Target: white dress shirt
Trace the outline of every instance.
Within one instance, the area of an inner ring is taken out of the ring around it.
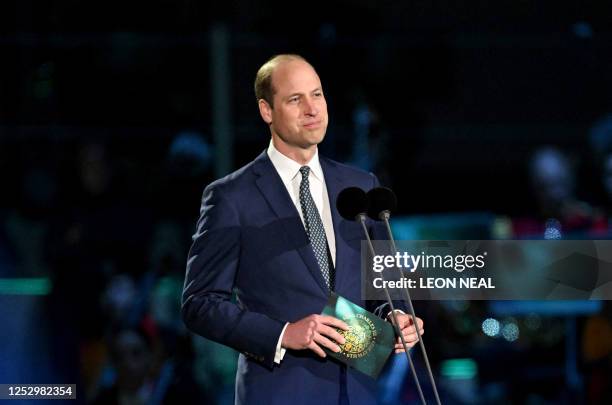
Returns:
[[[317,150],[312,158],[306,165],[302,165],[281,153],[276,149],[271,141],[267,150],[267,154],[285,186],[298,213],[303,223],[304,221],[302,210],[299,201],[299,191],[302,178],[299,169],[303,166],[310,166],[309,183],[310,191],[322,221],[326,236],[333,264],[335,267],[336,257],[336,249],[331,210],[323,172],[320,164]],[[281,347],[282,341],[288,322],[282,331],[277,344],[274,361],[279,364],[287,350]]]

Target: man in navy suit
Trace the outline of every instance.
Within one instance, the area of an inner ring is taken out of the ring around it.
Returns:
[[[270,128],[271,140],[268,149],[253,161],[235,172],[210,184],[204,191],[199,219],[189,254],[183,297],[182,316],[189,329],[200,335],[233,348],[239,352],[235,397],[236,404],[371,404],[376,402],[375,380],[327,357],[322,347],[338,352],[344,339],[335,329],[347,329],[347,324],[335,318],[320,315],[331,291],[367,308],[382,318],[388,317],[388,307],[384,303],[361,300],[360,243],[363,237],[360,224],[342,219],[336,209],[336,199],[342,189],[353,186],[368,190],[378,186],[376,176],[321,157],[316,146],[324,139],[328,123],[327,106],[319,76],[311,65],[299,55],[279,55],[266,62],[257,73],[255,90],[261,117]],[[409,316],[398,312],[398,322],[407,343],[412,347],[417,341],[415,326]],[[384,229],[372,222],[368,227],[374,239],[385,239]],[[398,339],[395,352],[402,352]],[[422,321],[417,318],[418,327],[422,329]]]

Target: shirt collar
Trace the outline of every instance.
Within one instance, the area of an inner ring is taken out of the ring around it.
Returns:
[[[287,183],[293,180],[299,173],[299,169],[304,166],[279,152],[274,146],[271,139],[267,152],[267,153],[275,168],[279,174],[283,182]],[[318,155],[318,148],[317,148],[313,157],[306,165],[310,167],[310,173],[322,182],[324,178]]]

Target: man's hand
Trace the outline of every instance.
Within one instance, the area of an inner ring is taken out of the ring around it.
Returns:
[[[405,341],[408,348],[412,348],[418,341],[418,336],[413,321],[412,316],[398,312],[395,313],[399,328],[401,331]],[[400,353],[404,352],[403,346],[399,335],[396,339],[395,348],[395,353]],[[420,335],[424,334],[423,323],[423,319],[416,317],[417,322],[419,329]],[[388,319],[393,323],[393,315],[389,313]]]
[[[287,349],[301,350],[306,349],[310,349],[321,357],[326,357],[326,354],[321,347],[325,347],[335,352],[339,352],[341,350],[338,344],[344,344],[345,340],[343,336],[334,329],[339,328],[344,330],[348,330],[348,325],[344,322],[336,318],[329,316],[313,314],[298,321],[288,325],[283,336],[281,346]]]

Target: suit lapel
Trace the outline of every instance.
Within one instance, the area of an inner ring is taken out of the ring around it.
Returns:
[[[324,173],[326,186],[329,200],[335,238],[336,253],[335,268],[335,290],[338,291],[346,274],[348,269],[344,267],[346,253],[348,248],[341,237],[340,229],[340,225],[343,220],[336,207],[336,203],[338,195],[343,187],[343,182],[333,164],[326,159],[320,156],[320,163]]]
[[[284,185],[265,151],[256,159],[253,169],[257,176],[256,183],[260,191],[282,224],[287,237],[299,253],[306,266],[324,293],[327,294],[328,290],[320,269],[308,240],[304,227],[296,208]]]

